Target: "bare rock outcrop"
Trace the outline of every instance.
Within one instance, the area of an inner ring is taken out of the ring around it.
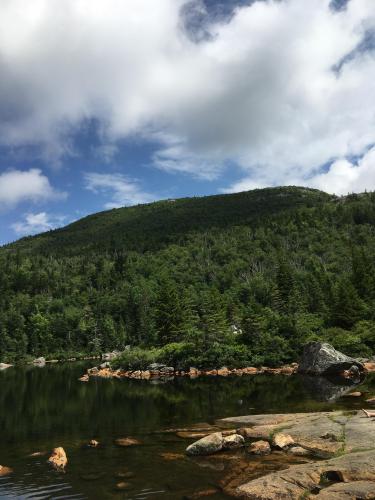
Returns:
[[[278,471],[248,482],[238,487],[232,493],[237,498],[256,500],[298,500],[306,497],[311,493],[315,493],[313,498],[326,500],[340,498],[373,498],[375,497],[347,496],[354,488],[371,491],[370,486],[375,492],[375,453],[370,451],[350,454],[329,460],[305,464],[292,465],[286,470]],[[329,487],[320,491],[322,482],[326,478],[341,484]],[[338,490],[342,497],[334,497],[328,496]]]
[[[334,349],[329,343],[311,342],[304,346],[303,354],[299,365],[298,372],[302,373],[318,375],[337,374],[350,370],[360,373],[365,371],[364,365],[360,362]]]

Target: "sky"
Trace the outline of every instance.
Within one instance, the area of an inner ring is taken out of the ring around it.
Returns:
[[[65,225],[93,212],[168,198],[237,192],[250,189],[283,185],[309,186],[339,195],[375,189],[375,0],[156,0],[0,0],[0,244]]]

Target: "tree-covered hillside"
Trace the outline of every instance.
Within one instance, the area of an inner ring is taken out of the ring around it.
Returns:
[[[128,351],[127,362],[132,366],[141,366],[154,358],[180,366],[197,365],[208,366],[258,364],[276,364],[296,359],[304,342],[311,339],[325,339],[344,351],[354,355],[371,355],[375,349],[375,194],[367,193],[340,198],[306,188],[287,187],[252,191],[238,194],[165,201],[134,207],[118,209],[89,216],[62,229],[23,239],[0,249],[0,361],[39,355],[52,356],[75,352],[87,353],[122,348],[126,345],[142,347]]]

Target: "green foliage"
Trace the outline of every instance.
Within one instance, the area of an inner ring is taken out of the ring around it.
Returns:
[[[112,362],[112,366],[116,368],[119,367],[130,370],[145,370],[149,365],[158,361],[160,352],[159,349],[154,348],[148,349],[143,349],[138,347],[132,348],[134,349],[124,351],[121,356]]]
[[[351,355],[371,355],[375,348],[375,195],[371,193],[339,198],[311,189],[288,187],[209,197],[166,201],[94,214],[64,228],[21,240],[0,249],[0,361],[42,355],[53,358],[55,352],[97,354],[106,350],[123,350],[129,344],[122,361],[125,367],[142,368],[154,361],[182,368],[193,366],[209,367],[269,364],[273,365],[296,360],[304,343],[314,339],[326,340]]]

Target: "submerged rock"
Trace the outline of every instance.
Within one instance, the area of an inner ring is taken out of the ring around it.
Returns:
[[[121,491],[126,490],[128,490],[132,488],[132,485],[130,483],[126,482],[120,482],[116,484],[116,489]]]
[[[127,447],[141,445],[142,443],[138,440],[134,438],[130,437],[125,437],[127,438],[119,438],[115,440],[115,444],[122,447]]]
[[[122,470],[124,471],[120,471],[115,474],[115,477],[119,479],[130,479],[135,477],[135,473],[127,470]]]
[[[52,453],[48,460],[49,463],[55,468],[61,470],[63,470],[67,464],[68,461],[67,458],[65,451],[62,447],[58,447],[54,449],[53,449]]]
[[[347,370],[353,370],[360,372],[364,372],[364,365],[353,358],[351,358],[333,348],[330,344],[317,342],[310,342],[304,346],[303,354],[299,365],[298,372],[303,373],[320,375],[325,374],[341,373]]]
[[[160,453],[160,457],[168,461],[173,461],[183,459],[186,457],[182,454],[177,453],[163,452],[165,453]]]
[[[28,455],[28,457],[33,458],[44,456],[48,453],[45,451],[37,451],[39,452],[34,452]]]

